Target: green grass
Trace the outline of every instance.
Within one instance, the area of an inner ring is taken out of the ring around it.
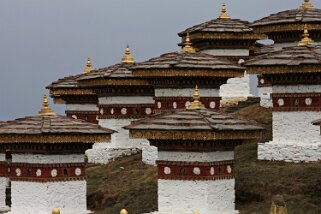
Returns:
[[[257,147],[256,143],[250,143],[236,148],[236,199],[237,209],[243,214],[268,214],[271,206],[272,197],[276,195],[283,195],[288,209],[289,214],[321,214],[321,163],[298,164],[278,162],[257,161]],[[110,163],[106,166],[94,165],[87,166],[88,202],[88,208],[95,211],[96,214],[118,214],[122,208],[126,208],[130,214],[139,214],[157,210],[157,186],[156,167],[144,165],[141,161],[141,154],[120,159]],[[263,109],[258,105],[254,105],[240,110],[234,115],[256,121],[264,126],[266,130],[262,140],[264,143],[272,138],[271,125],[271,110]]]

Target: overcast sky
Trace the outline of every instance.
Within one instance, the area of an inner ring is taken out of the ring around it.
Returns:
[[[218,17],[223,0],[71,0],[1,0],[0,7],[0,120],[14,119],[28,115],[35,115],[40,108],[43,94],[47,92],[44,87],[58,78],[82,72],[88,56],[92,58],[93,68],[102,67],[120,62],[126,44],[129,43],[136,61],[142,61],[170,51],[179,50],[176,44],[180,41],[177,33],[193,25]],[[303,0],[226,0],[230,17],[252,21],[276,12],[299,7]],[[64,114],[62,105],[51,105],[58,112]],[[321,0],[312,0],[313,4],[320,8]]]

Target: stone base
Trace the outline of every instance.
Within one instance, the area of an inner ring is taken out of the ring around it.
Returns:
[[[236,106],[239,102],[245,101],[249,98],[247,97],[222,97],[221,103],[221,107],[225,108],[226,107]]]
[[[88,163],[99,164],[106,164],[111,161],[113,161],[117,158],[133,155],[138,153],[140,150],[136,148],[93,148],[95,149],[90,149],[86,151],[86,155],[88,159]]]
[[[158,151],[157,147],[146,145],[148,146],[144,146],[142,150],[142,160],[145,164],[149,165],[153,165],[156,166],[156,161],[158,158]]]
[[[274,142],[270,141],[272,142],[258,144],[258,160],[264,160],[281,161],[298,163],[301,162],[315,162],[321,160],[321,143],[288,143]]]

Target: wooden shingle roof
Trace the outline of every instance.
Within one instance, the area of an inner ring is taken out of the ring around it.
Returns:
[[[149,60],[139,63],[132,67],[134,75],[143,76],[147,77],[150,76],[168,76],[166,77],[175,76],[218,76],[225,77],[242,76],[244,72],[244,68],[234,64],[230,61],[215,57],[211,55],[199,52],[195,53],[171,52]]]
[[[281,50],[266,54],[255,57],[245,63],[246,68],[249,73],[263,74],[280,73],[296,73],[317,72],[321,72],[321,46],[311,45],[305,46],[298,46],[286,47]]]
[[[28,142],[49,143],[47,142],[56,143],[72,142],[87,143],[93,143],[101,141],[106,142],[110,139],[110,135],[115,132],[109,129],[103,128],[98,125],[79,120],[74,119],[63,116],[57,115],[36,115],[38,116],[33,116],[21,118],[15,120],[4,122],[0,127],[0,142],[5,143],[24,142]]]
[[[251,122],[235,118],[230,115],[228,115],[203,109],[196,110],[179,110],[154,116],[134,122],[125,129],[129,129],[132,137],[138,138],[157,139],[176,139],[180,137],[181,139],[208,140],[246,139],[257,138],[262,128],[256,124],[251,123]]]

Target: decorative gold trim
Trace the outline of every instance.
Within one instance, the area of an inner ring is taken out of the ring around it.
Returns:
[[[197,32],[195,33],[191,33],[190,38],[192,42],[195,41],[208,39],[209,40],[253,40],[257,40],[264,39],[268,38],[267,35],[255,33],[242,33],[234,32],[226,33],[228,32],[223,33],[213,32],[214,33],[204,32]]]
[[[222,5],[221,11],[221,15],[220,13],[219,19],[230,19],[230,18],[227,12],[226,5],[224,2]]]
[[[92,68],[92,66],[90,57],[88,57],[86,67],[84,70],[84,73],[87,73],[91,72]]]
[[[131,52],[128,43],[125,50],[125,53],[122,59],[122,63],[126,63],[131,64],[135,63],[135,61],[132,55],[131,56]]]
[[[48,100],[46,95],[44,95],[43,100],[43,104],[42,108],[39,112],[38,114],[41,116],[52,116],[57,114],[49,107]]]
[[[262,136],[262,132],[258,130],[254,131],[226,131],[222,132],[208,131],[175,131],[153,130],[130,130],[129,136],[132,138],[148,139],[153,140],[209,140],[229,140],[252,139],[260,139]]]
[[[306,46],[312,44],[313,44],[314,41],[308,36],[310,36],[308,30],[308,26],[306,23],[304,26],[304,32],[303,36],[301,40],[298,44],[298,46]]]
[[[83,82],[80,82],[80,85],[84,87],[97,86],[150,86],[150,84],[147,80],[131,79],[93,79],[91,80],[87,80]]]
[[[183,53],[196,53],[195,47],[194,49],[191,45],[193,44],[190,42],[190,36],[188,32],[187,35],[186,34],[184,45],[181,51]]]
[[[84,143],[84,144],[88,143],[90,144],[98,142],[109,142],[111,138],[111,134],[106,134],[84,135],[69,135],[71,134],[61,135],[48,134],[40,135],[20,135],[10,134],[6,135],[2,134],[4,135],[0,135],[0,143],[9,143],[7,144],[14,143],[63,143]]]
[[[198,86],[196,85],[193,98],[194,98],[194,100],[187,108],[187,109],[192,110],[201,109],[205,109],[205,107],[200,100],[199,89],[198,91]]]
[[[247,67],[247,72],[250,74],[277,74],[296,73],[317,73],[321,72],[321,65],[304,65],[292,66],[286,65],[278,66],[268,67],[265,65],[261,65],[263,66],[251,66]]]
[[[278,32],[295,31],[299,31],[301,32],[304,27],[305,24],[307,24],[309,30],[312,31],[321,30],[321,24],[316,23],[310,24],[306,23],[296,24],[285,24],[279,23],[276,25],[277,24],[272,24],[260,26],[252,26],[252,29],[253,27],[255,33],[260,33],[264,34]]]
[[[304,0],[304,1],[300,7],[300,9],[313,9],[314,7],[310,1],[311,0]]]
[[[96,95],[95,92],[91,89],[51,89],[50,92],[50,94],[54,96],[63,95]]]
[[[144,69],[140,70],[135,70],[134,72],[135,76],[140,77],[229,77],[227,78],[236,77],[243,77],[244,75],[244,70],[236,70],[230,69],[222,70],[224,69],[219,70],[201,69],[145,69],[147,70]]]

